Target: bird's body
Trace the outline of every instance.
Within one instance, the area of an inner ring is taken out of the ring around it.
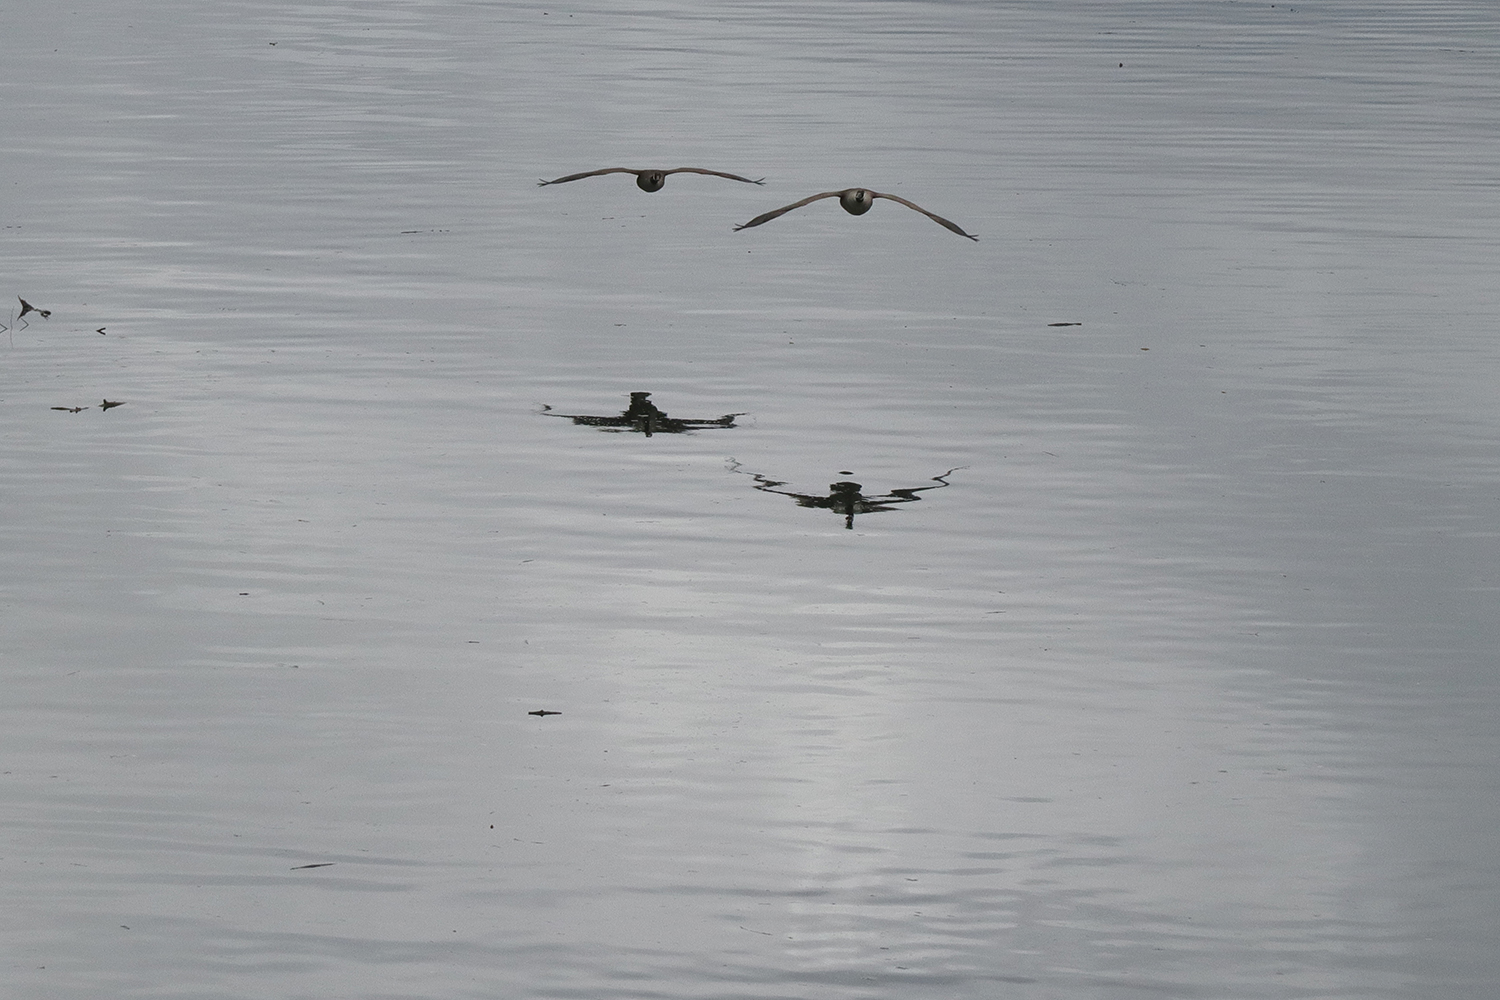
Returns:
[[[862,188],[851,188],[838,191],[830,191],[817,194],[759,216],[744,224],[734,227],[736,231],[760,225],[793,210],[822,199],[837,197],[843,210],[853,215],[862,215],[869,211],[875,199],[883,198],[897,202],[926,216],[952,232],[975,241],[979,238],[965,231],[951,221],[941,217],[901,197]]]
[[[621,168],[607,168],[569,175],[552,180],[541,180],[538,186],[545,186],[564,183],[590,177],[614,173],[627,173],[635,175],[638,187],[647,192],[655,192],[664,186],[666,175],[683,172],[709,175],[759,185],[764,183],[764,178],[758,180],[723,172],[693,167],[682,167],[668,170]]]

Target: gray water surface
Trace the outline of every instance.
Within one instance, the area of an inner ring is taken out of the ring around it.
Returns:
[[[1500,230],[1500,18],[1483,4],[1171,2],[468,3],[467,2],[7,4],[0,67],[0,297],[41,307],[0,334],[0,976],[14,997],[1105,998],[1491,998],[1500,918],[1500,785],[1496,773]],[[742,233],[731,227],[810,194],[861,185],[907,198],[981,236],[971,244],[890,200],[855,218],[827,199]],[[764,187],[681,173],[650,195],[621,174],[538,188],[537,180],[600,167],[700,166],[767,179]],[[619,417],[635,391],[675,418],[736,418],[676,434],[554,416]],[[840,507],[840,481],[880,509]]]

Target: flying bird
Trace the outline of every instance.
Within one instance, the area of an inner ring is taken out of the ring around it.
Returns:
[[[710,175],[748,183],[760,185],[764,183],[764,178],[754,179],[728,173],[693,167],[684,167],[667,170],[616,168],[607,168],[565,176],[552,180],[541,180],[538,186],[545,186],[573,181],[584,178],[614,173],[627,173],[635,175],[638,187],[647,192],[655,192],[663,187],[667,175],[682,172]]]
[[[817,194],[759,216],[744,224],[733,227],[736,231],[761,225],[793,210],[822,199],[836,197],[845,211],[853,215],[861,215],[869,211],[875,199],[889,199],[912,209],[926,216],[952,232],[977,242],[978,236],[968,233],[952,222],[924,209],[912,202],[898,196],[860,188],[852,188],[839,191],[831,191]]]
[[[37,308],[18,296],[18,300],[22,307],[18,319],[24,318],[29,312],[35,312],[44,318],[48,318],[51,314],[51,310]]]

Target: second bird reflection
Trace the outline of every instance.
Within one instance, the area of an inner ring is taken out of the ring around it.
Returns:
[[[598,427],[602,430],[617,432],[638,432],[650,437],[657,433],[684,433],[698,428],[733,427],[735,418],[745,413],[733,413],[714,418],[672,418],[649,400],[650,392],[638,391],[630,393],[631,402],[628,408],[618,415],[585,415],[554,413],[549,405],[543,404],[542,414],[570,419],[576,424]]]
[[[832,510],[845,516],[845,529],[853,529],[855,515],[892,510],[897,505],[921,500],[919,493],[948,486],[947,477],[959,469],[952,469],[929,480],[939,485],[895,489],[886,494],[868,496],[862,493],[862,484],[849,481],[830,483],[828,495],[803,494],[776,489],[786,483],[770,479],[757,473],[745,472],[736,460],[730,459],[729,471],[749,475],[756,481],[755,489],[791,497],[799,506]]]

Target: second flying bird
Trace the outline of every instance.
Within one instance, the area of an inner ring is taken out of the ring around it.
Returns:
[[[647,192],[655,192],[664,186],[667,175],[682,172],[710,175],[747,183],[760,185],[764,183],[764,178],[754,179],[728,173],[700,168],[684,167],[667,170],[620,168],[607,168],[569,175],[552,180],[541,180],[538,186],[548,186],[611,173],[627,173],[635,175],[638,187]]]

